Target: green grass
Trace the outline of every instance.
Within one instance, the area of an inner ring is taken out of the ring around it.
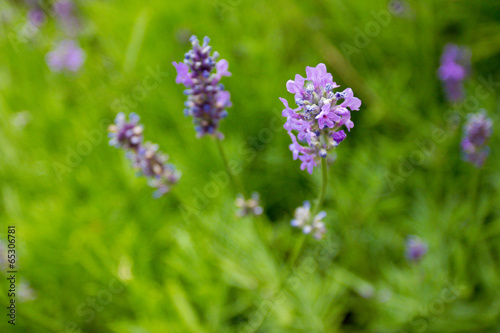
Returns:
[[[247,1],[154,1],[78,1],[83,27],[79,40],[88,55],[83,69],[76,75],[53,74],[43,59],[55,41],[64,37],[52,18],[34,38],[19,41],[12,38],[23,26],[26,9],[8,2],[0,4],[0,202],[1,240],[7,239],[7,225],[17,226],[19,277],[36,291],[37,299],[18,304],[16,328],[8,326],[3,313],[0,328],[20,332],[73,332],[72,325],[86,332],[500,332],[500,176],[498,85],[484,93],[482,78],[500,82],[500,6],[489,1],[410,1],[412,18],[394,17],[357,52],[348,55],[342,45],[356,46],[356,37],[388,4],[384,1]],[[354,129],[337,150],[337,160],[330,169],[325,204],[328,239],[318,242],[308,238],[293,269],[286,263],[301,233],[289,225],[294,209],[305,200],[315,200],[320,190],[321,172],[317,169],[311,177],[292,158],[278,96],[293,101],[285,86],[286,81],[323,61],[341,87],[351,87],[363,102],[360,112],[353,112]],[[235,219],[234,189],[215,180],[225,168],[214,143],[208,138],[196,139],[191,121],[183,116],[184,89],[175,83],[174,61],[180,61],[189,47],[189,35],[210,36],[213,48],[229,61],[232,77],[223,80],[232,97],[233,106],[221,126],[229,159],[241,168],[240,176],[247,190],[260,192],[266,214],[258,218]],[[149,71],[158,68],[162,73],[157,86],[125,111],[140,113],[146,139],[158,143],[184,175],[170,195],[154,201],[144,179],[135,177],[123,153],[107,145],[105,128],[123,106],[117,100],[137,93]],[[471,47],[473,77],[466,83],[469,103],[459,109],[462,115],[484,107],[496,123],[489,158],[481,171],[461,160],[459,146],[463,118],[454,126],[436,74],[442,47],[449,42]],[[404,257],[405,237],[412,233],[428,241],[430,251],[419,264],[409,264]],[[1,304],[8,304],[6,282],[0,293]],[[23,116],[30,118],[25,126],[13,125]],[[89,305],[96,296],[102,300],[95,306]],[[423,140],[432,146],[418,147]],[[85,134],[93,133],[94,144]]]

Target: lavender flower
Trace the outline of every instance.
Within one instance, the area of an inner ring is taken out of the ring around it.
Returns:
[[[388,8],[391,14],[393,14],[403,18],[411,18],[413,13],[412,12],[411,8],[408,2],[404,0],[391,0],[388,5]]]
[[[150,142],[143,143],[143,126],[139,124],[140,117],[132,112],[129,116],[128,122],[124,113],[119,113],[115,119],[115,123],[109,126],[110,145],[127,151],[127,156],[131,161],[133,166],[139,171],[139,175],[142,175],[148,178],[148,185],[157,189],[153,194],[154,198],[159,198],[170,191],[171,186],[177,183],[181,175],[176,169],[174,165],[167,162],[169,156],[159,151],[158,145]]]
[[[53,3],[53,8],[54,12],[62,27],[65,33],[72,36],[76,35],[80,27],[80,25],[77,17],[75,14],[75,5],[73,1],[67,0],[60,0]]]
[[[144,129],[142,125],[139,124],[140,117],[135,113],[130,113],[128,122],[124,113],[118,113],[115,119],[115,124],[109,126],[109,130],[110,132],[108,136],[112,139],[109,142],[110,145],[119,148],[129,149],[134,151],[138,151],[140,145],[142,144],[143,138],[142,134]]]
[[[46,57],[46,61],[52,71],[56,72],[60,72],[66,70],[71,72],[75,72],[79,70],[83,64],[85,59],[85,53],[74,40],[63,40],[58,44],[54,50],[48,53]]]
[[[45,23],[46,18],[45,14],[40,8],[34,7],[28,13],[28,19],[29,23],[34,27],[37,28],[41,26]]]
[[[316,239],[322,239],[326,231],[325,225],[322,221],[323,218],[326,217],[326,212],[322,211],[312,218],[311,213],[311,207],[309,201],[304,201],[303,206],[296,208],[294,216],[295,218],[291,220],[291,225],[302,229],[303,233],[308,234],[313,233]]]
[[[260,205],[260,194],[255,191],[250,199],[246,200],[242,194],[239,194],[236,199],[235,204],[239,209],[237,212],[238,217],[242,217],[252,215],[257,216],[263,214],[263,209]]]
[[[192,36],[190,40],[192,44],[192,49],[185,54],[184,62],[172,62],[177,71],[176,83],[182,83],[188,88],[183,92],[189,97],[185,104],[186,108],[184,112],[186,116],[192,116],[198,138],[205,135],[215,135],[221,140],[224,136],[218,131],[219,121],[227,116],[227,112],[225,109],[231,106],[230,97],[230,93],[224,90],[224,86],[219,83],[223,76],[232,76],[228,69],[228,62],[223,59],[216,62],[219,55],[217,51],[210,55],[212,49],[208,44],[210,39],[205,37],[201,46],[196,36]]]
[[[492,133],[492,120],[487,115],[484,109],[476,114],[469,114],[467,123],[464,126],[464,136],[461,143],[461,147],[463,151],[464,160],[473,164],[478,168],[483,165],[489,153],[489,148],[487,144]]]
[[[450,102],[455,103],[463,100],[465,94],[464,92],[463,81],[469,76],[470,68],[470,50],[465,47],[461,47],[454,44],[447,44],[444,48],[441,58],[441,65],[438,70],[438,78],[442,81],[446,96]]]
[[[332,79],[332,75],[328,73],[324,64],[320,63],[315,67],[306,67],[306,79],[297,73],[295,81],[289,80],[286,85],[288,92],[295,94],[295,101],[299,108],[294,109],[290,108],[286,99],[280,98],[285,107],[281,116],[288,118],[284,126],[291,138],[292,143],[289,147],[293,154],[293,158],[301,160],[301,170],[305,169],[312,174],[313,168],[317,166],[321,158],[326,158],[328,152],[337,147],[346,137],[345,131],[341,129],[344,125],[349,132],[354,125],[351,119],[351,110],[358,110],[361,105],[361,100],[353,96],[352,89],[348,88],[341,92],[332,92],[335,88],[339,87]],[[297,138],[292,131],[298,131]],[[306,81],[310,81],[305,86]]]
[[[427,244],[423,242],[420,238],[417,237],[412,235],[412,236],[407,237],[406,248],[406,256],[408,260],[418,262],[427,252],[428,251]]]

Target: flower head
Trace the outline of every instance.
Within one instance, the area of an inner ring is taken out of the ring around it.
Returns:
[[[428,251],[427,244],[417,237],[418,236],[411,236],[407,237],[406,246],[406,256],[408,260],[413,261],[419,261],[427,252]]]
[[[84,62],[85,58],[85,53],[74,40],[63,40],[58,44],[54,50],[48,53],[46,57],[46,61],[52,71],[57,72],[65,71],[76,72],[80,69]]]
[[[136,113],[130,113],[128,122],[124,113],[119,113],[115,119],[115,123],[108,127],[110,140],[109,145],[126,150],[127,156],[131,161],[133,166],[139,171],[139,175],[142,175],[148,178],[148,185],[157,189],[153,194],[154,198],[158,198],[170,191],[171,186],[177,183],[181,175],[172,163],[167,163],[169,156],[161,152],[158,145],[150,142],[143,143],[143,127],[139,122],[140,118]]]
[[[470,68],[470,50],[465,47],[461,47],[454,44],[447,44],[444,49],[441,58],[441,64],[438,70],[438,76],[442,83],[448,100],[453,103],[458,102],[464,98],[464,92],[463,81],[469,76]]]
[[[475,114],[469,114],[468,120],[464,127],[464,135],[461,144],[464,160],[474,164],[478,168],[483,165],[489,153],[489,148],[487,144],[492,133],[492,120],[487,115],[484,109],[480,112]]]
[[[33,27],[37,28],[41,26],[45,23],[46,18],[45,13],[41,9],[37,7],[33,7],[28,13],[28,20],[29,22]]]
[[[172,62],[177,71],[176,83],[185,85],[187,88],[184,93],[189,97],[185,103],[186,107],[184,111],[186,116],[192,116],[195,127],[198,137],[206,135],[214,135],[222,139],[223,135],[218,130],[220,120],[227,116],[227,112],[225,109],[231,106],[230,93],[224,90],[224,86],[219,82],[223,76],[232,76],[228,69],[228,62],[224,59],[217,61],[219,54],[215,51],[211,56],[212,48],[208,44],[210,39],[206,36],[201,45],[196,36],[192,36],[190,40],[192,44],[192,49],[186,53],[184,61],[178,63]]]
[[[404,18],[412,18],[413,14],[410,5],[407,1],[403,0],[391,0],[388,5],[389,12],[394,15]]]
[[[291,225],[302,229],[303,233],[308,234],[313,234],[315,239],[322,239],[326,231],[325,223],[321,221],[326,216],[326,212],[322,211],[317,214],[316,216],[312,217],[310,202],[308,201],[304,201],[303,205],[295,209],[294,219],[291,220]]]
[[[242,194],[239,194],[236,199],[235,204],[238,208],[237,215],[241,217],[252,215],[257,216],[263,214],[263,209],[260,205],[260,194],[255,191],[250,199],[246,200]]]
[[[144,145],[140,145],[137,150],[130,157],[132,160],[134,167],[138,170],[140,174],[148,178],[148,185],[157,189],[153,195],[156,199],[157,198],[170,191],[171,186],[177,183],[181,175],[179,171],[177,171],[174,165],[168,162],[169,156],[159,151],[159,146],[150,142],[146,142]]]
[[[130,113],[128,122],[124,113],[118,113],[115,119],[115,123],[108,127],[109,132],[108,137],[110,137],[109,144],[117,148],[121,148],[137,150],[141,144],[143,140],[142,134],[144,129],[142,125],[139,124],[140,117],[135,113]]]
[[[286,85],[287,90],[295,96],[295,101],[298,107],[294,109],[290,108],[287,99],[280,98],[285,107],[281,115],[287,118],[284,127],[292,139],[292,143],[289,147],[293,154],[294,159],[298,159],[302,162],[301,169],[312,173],[314,168],[319,165],[320,158],[326,158],[328,153],[338,146],[346,137],[345,131],[340,129],[344,126],[349,131],[355,126],[351,120],[351,111],[359,110],[362,101],[354,96],[352,89],[348,88],[341,92],[336,92],[332,90],[339,87],[333,80],[332,75],[328,73],[324,64],[320,63],[315,67],[306,67],[306,79],[297,73],[294,81],[289,80]],[[291,131],[297,131],[296,135]]]

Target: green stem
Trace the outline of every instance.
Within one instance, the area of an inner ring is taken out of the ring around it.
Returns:
[[[478,218],[479,216],[478,208],[479,204],[477,199],[478,197],[478,188],[480,184],[480,170],[473,167],[474,169],[470,185],[469,196],[470,207],[471,215],[470,235],[471,244],[477,245],[480,241],[481,233],[482,221]]]
[[[476,169],[472,172],[474,172],[471,182],[471,187],[469,192],[470,194],[470,202],[472,209],[470,210],[474,213],[477,212],[477,195],[479,183],[480,173],[480,169]]]
[[[328,168],[326,158],[322,158],[322,167],[321,165],[322,173],[322,185],[319,196],[316,203],[315,207],[312,213],[312,217],[314,217],[319,211],[324,201],[325,196],[328,182]]]
[[[322,170],[322,183],[319,196],[317,200],[313,212],[312,210],[311,219],[316,216],[323,204],[326,192],[328,180],[328,168],[326,158],[322,158],[321,168]],[[300,253],[306,238],[306,234],[302,234],[296,243],[293,249],[292,253],[289,258],[289,266],[293,266]]]
[[[241,193],[246,199],[246,194],[244,188],[242,184],[239,180],[237,176],[233,174],[229,165],[229,161],[222,145],[221,140],[214,136],[212,137],[215,142],[220,154],[227,172],[231,181],[235,187],[235,189],[237,193]]]

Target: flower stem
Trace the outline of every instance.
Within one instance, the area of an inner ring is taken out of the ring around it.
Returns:
[[[314,209],[312,213],[312,217],[314,217],[319,211],[323,203],[325,196],[327,187],[328,179],[328,168],[326,158],[322,158],[322,167],[321,165],[322,173],[322,184],[319,196],[315,205]]]
[[[218,149],[221,157],[223,161],[226,171],[228,174],[230,179],[234,186],[237,193],[241,193],[242,195],[246,197],[245,189],[244,188],[242,184],[239,180],[237,176],[232,172],[230,167],[229,165],[229,161],[222,145],[221,140],[214,136],[212,137],[215,142]]]
[[[322,162],[321,166],[322,172],[322,183],[319,196],[317,200],[313,212],[312,210],[311,219],[313,219],[316,215],[322,206],[325,196],[327,187],[328,179],[328,168],[326,158],[322,158]],[[289,258],[289,266],[293,266],[300,253],[306,238],[306,234],[302,234],[296,243],[293,249],[292,253]]]

